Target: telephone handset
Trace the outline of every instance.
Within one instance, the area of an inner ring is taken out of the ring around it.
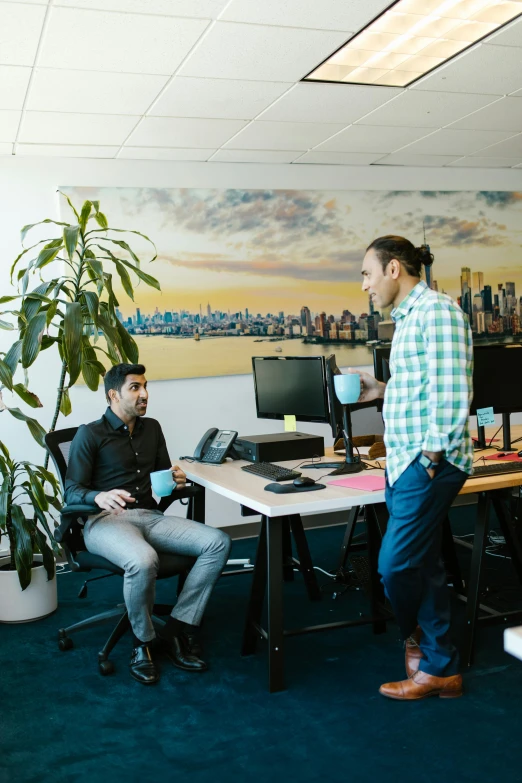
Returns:
[[[231,456],[230,452],[233,451],[233,446],[238,434],[236,431],[226,430],[219,430],[216,428],[210,428],[202,437],[195,450],[193,457],[196,461],[213,464],[219,464],[224,462],[227,456]]]

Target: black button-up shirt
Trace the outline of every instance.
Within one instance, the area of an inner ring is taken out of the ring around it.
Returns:
[[[71,444],[65,484],[65,500],[67,504],[93,504],[98,493],[115,489],[127,490],[136,500],[136,504],[130,503],[131,508],[157,509],[157,505],[152,495],[150,473],[159,470],[169,469],[171,465],[164,436],[159,423],[151,418],[136,418],[134,429],[131,435],[127,426],[109,407],[101,419],[86,425],[81,425]]]

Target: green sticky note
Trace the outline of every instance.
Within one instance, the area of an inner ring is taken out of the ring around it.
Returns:
[[[284,428],[285,432],[296,432],[296,415],[284,415]]]
[[[494,412],[493,406],[485,408],[477,409],[477,422],[478,426],[482,426],[491,425],[495,423]]]

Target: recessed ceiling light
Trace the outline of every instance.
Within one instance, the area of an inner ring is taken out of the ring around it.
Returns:
[[[522,14],[522,0],[398,0],[303,79],[313,81],[398,86],[405,87]]]

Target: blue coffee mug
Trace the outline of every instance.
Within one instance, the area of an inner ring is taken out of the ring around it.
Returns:
[[[151,472],[150,476],[152,488],[156,495],[160,497],[168,497],[173,491],[175,484],[173,475],[171,470],[163,470],[159,471]]]
[[[360,375],[357,373],[350,374],[334,375],[334,382],[336,394],[339,400],[343,404],[353,404],[358,401],[361,391],[361,386]]]

